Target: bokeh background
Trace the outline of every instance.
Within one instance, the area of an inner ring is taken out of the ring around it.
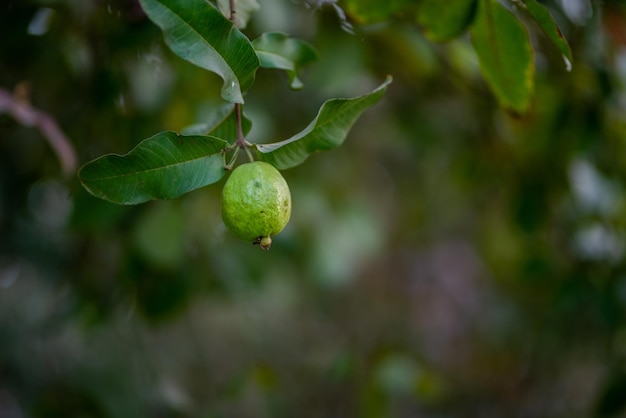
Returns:
[[[390,1],[387,13],[362,19],[367,0],[338,3],[355,26],[354,35],[343,29],[341,15],[331,2],[264,0],[245,32],[251,39],[266,31],[283,31],[313,43],[321,58],[303,72],[304,91],[290,92],[285,74],[260,69],[244,110],[253,123],[251,142],[270,142],[287,138],[307,126],[325,99],[365,94],[391,74],[395,79],[384,99],[358,121],[342,148],[312,156],[305,164],[284,172],[294,197],[292,221],[267,253],[230,236],[219,215],[221,182],[170,201],[157,201],[137,206],[116,206],[92,197],[81,188],[74,171],[65,176],[47,133],[9,113],[0,114],[0,417],[538,417],[626,417],[626,7],[622,1],[545,0],[572,47],[575,60],[568,73],[558,51],[529,23],[538,74],[532,108],[526,116],[512,116],[501,109],[486,86],[467,35],[445,44],[431,44],[405,10],[406,2]],[[161,130],[178,130],[207,118],[218,100],[220,79],[175,57],[163,44],[160,31],[143,14],[135,0],[4,0],[0,5],[0,89],[47,115],[67,136],[81,164],[106,153],[126,153],[140,141]]]

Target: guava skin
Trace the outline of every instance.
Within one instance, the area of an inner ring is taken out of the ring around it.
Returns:
[[[275,167],[265,162],[256,161],[243,164],[235,168],[226,182],[222,191],[222,205],[221,209],[223,222],[233,234],[240,239],[260,245],[264,249],[268,249],[271,245],[271,237],[282,231],[289,221],[291,213],[291,195],[286,181]]]

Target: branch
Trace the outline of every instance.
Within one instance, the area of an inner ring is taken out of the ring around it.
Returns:
[[[230,19],[234,26],[237,27],[236,16],[236,0],[229,0],[230,14]]]
[[[77,158],[76,153],[71,143],[54,119],[48,114],[32,107],[28,101],[27,94],[23,85],[17,85],[14,95],[0,87],[0,113],[8,113],[18,122],[24,126],[32,127],[36,127],[45,138],[55,153],[60,163],[64,176],[70,176],[75,172],[77,165]]]
[[[247,146],[245,138],[243,134],[242,121],[242,107],[240,103],[235,103],[236,127],[236,135],[237,135],[235,144],[242,148],[246,149]],[[230,14],[230,20],[236,28],[236,0],[229,0]],[[249,150],[247,155],[250,157]]]

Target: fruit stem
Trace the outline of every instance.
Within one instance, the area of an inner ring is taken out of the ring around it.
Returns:
[[[228,164],[227,165],[225,161],[226,155],[227,150],[224,150],[224,168],[229,171],[232,170],[233,167],[237,159],[238,154],[241,148],[238,145],[234,146],[234,152]]]
[[[241,148],[246,148],[248,144],[245,139],[243,132],[242,123],[242,107],[240,103],[235,103],[235,107],[236,127],[236,144]]]

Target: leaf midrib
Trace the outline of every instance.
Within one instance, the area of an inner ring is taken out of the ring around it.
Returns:
[[[363,101],[359,101],[343,106],[343,111],[341,111],[334,117],[318,124],[319,116],[323,113],[324,109],[322,108],[314,120],[311,122],[312,128],[307,131],[307,127],[301,132],[285,140],[279,142],[284,142],[284,144],[272,150],[266,152],[266,153],[278,151],[278,150],[305,137],[318,128],[320,129],[331,123],[356,106],[363,104]],[[256,148],[261,148],[260,150],[262,153],[264,148],[273,144],[261,144]],[[346,102],[354,99],[344,98],[346,99],[333,99],[334,102],[342,101]],[[367,99],[373,98],[374,97],[369,97]]]
[[[204,155],[200,157],[194,158],[180,162],[177,162],[173,164],[164,165],[159,167],[128,173],[112,176],[101,177],[97,177],[92,179],[88,179],[88,181],[93,182],[99,182],[107,180],[117,179],[121,178],[130,177],[134,175],[138,176],[146,174],[152,172],[166,169],[183,165],[196,162],[203,159],[210,158],[217,156],[219,153],[215,152],[217,153]],[[111,154],[108,156],[101,157],[103,158],[111,157],[126,158],[132,156],[132,154],[123,155]]]
[[[494,52],[494,58],[498,75],[498,76],[505,84],[509,84],[509,78],[506,71],[505,72],[501,58],[502,51],[500,48],[500,44],[497,39],[492,6],[490,0],[483,0],[483,4],[485,8],[486,17],[488,29],[488,38]]]

